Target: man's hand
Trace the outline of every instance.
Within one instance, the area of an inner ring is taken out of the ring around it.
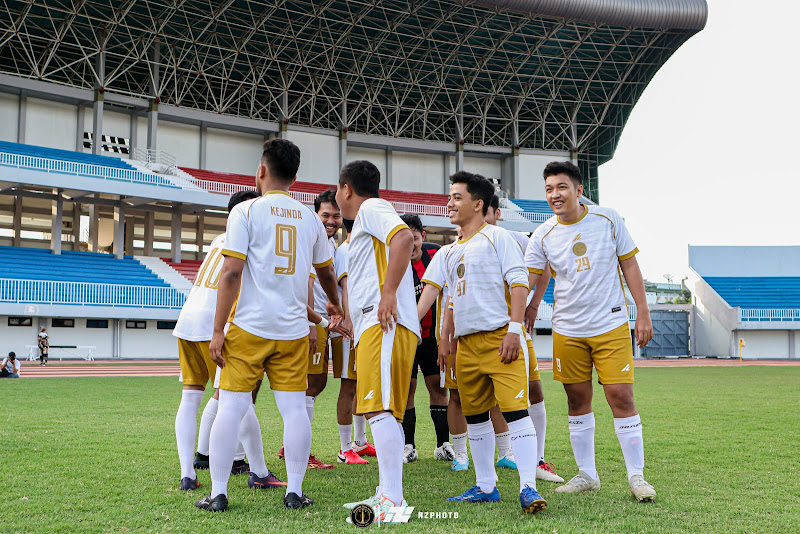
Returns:
[[[331,326],[328,327],[329,332],[334,332],[339,334],[347,339],[352,339],[353,335],[352,329],[352,325],[348,327],[344,322],[343,322],[335,327],[331,328]]]
[[[397,310],[397,303],[396,294],[393,292],[384,292],[379,304],[378,311],[378,319],[381,325],[381,328],[384,333],[388,333],[392,329],[393,329],[398,317]]]
[[[524,321],[524,325],[529,335],[532,331],[538,314],[538,306],[533,306],[533,301],[525,310]]]
[[[639,310],[635,324],[635,337],[637,341],[637,346],[641,348],[645,347],[652,338],[653,336],[653,329],[650,315],[648,310],[646,308],[643,310]],[[642,313],[643,311],[647,313]]]
[[[326,310],[329,318],[329,324],[328,329],[332,331],[339,331],[335,329],[344,321],[345,315],[340,305],[336,305],[331,303],[332,302],[327,302],[326,306]]]
[[[518,359],[519,357],[521,346],[521,339],[519,334],[508,332],[501,343],[499,350],[499,354],[501,358],[502,363],[509,364]]]
[[[316,327],[316,325],[312,324],[309,327],[309,336],[310,354],[313,354],[316,350],[317,343],[318,337]]]
[[[209,349],[211,358],[220,368],[224,368],[225,364],[225,360],[222,356],[222,349],[225,335],[224,331],[215,331],[210,342]]]

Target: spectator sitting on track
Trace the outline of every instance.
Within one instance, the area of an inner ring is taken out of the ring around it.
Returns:
[[[8,357],[4,359],[0,368],[0,378],[19,378],[19,363],[16,359],[16,355],[13,351],[9,353]]]
[[[49,343],[48,334],[47,335],[46,330],[43,326],[38,336],[38,347],[40,355],[40,365],[46,365],[48,358],[49,347]]]

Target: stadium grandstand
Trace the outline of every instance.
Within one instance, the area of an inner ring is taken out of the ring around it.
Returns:
[[[689,263],[695,279],[697,350],[699,355],[724,355],[739,357],[740,339],[742,357],[753,359],[766,358],[797,359],[800,355],[800,338],[797,334],[800,329],[800,247],[779,247],[689,246]]]
[[[303,151],[300,172],[291,195],[309,206],[317,193],[336,183],[341,165],[360,158],[374,162],[382,172],[381,194],[401,212],[419,214],[433,241],[445,242],[454,233],[446,212],[448,177],[460,169],[477,172],[493,180],[502,199],[503,227],[528,233],[552,214],[544,198],[540,172],[550,160],[572,160],[586,176],[586,202],[600,202],[597,167],[611,159],[630,112],[657,71],[685,41],[704,27],[708,11],[704,0],[598,2],[585,0],[367,2],[253,1],[159,3],[139,1],[112,3],[90,0],[76,5],[36,0],[1,4],[5,24],[0,31],[0,235],[0,298],[4,310],[0,328],[13,349],[24,355],[41,325],[50,327],[53,343],[98,357],[177,357],[170,330],[210,241],[224,231],[228,194],[251,187],[263,141],[276,137],[291,139]],[[541,306],[537,352],[549,355],[552,287]]]

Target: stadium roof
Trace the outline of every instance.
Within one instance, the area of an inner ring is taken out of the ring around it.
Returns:
[[[469,2],[459,1],[319,1],[176,0],[161,2],[146,0],[35,0],[0,3],[0,73],[143,98],[215,113],[305,126],[411,139],[540,150],[576,151],[584,172],[590,176],[588,195],[597,201],[596,167],[612,157],[631,109],[655,73],[685,40],[704,27],[707,15],[706,0],[534,0]]]

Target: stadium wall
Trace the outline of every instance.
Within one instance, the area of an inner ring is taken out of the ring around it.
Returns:
[[[742,348],[742,357],[749,359],[787,359],[796,357],[797,354],[793,332],[785,330],[737,330],[736,337],[744,340],[746,346]]]

